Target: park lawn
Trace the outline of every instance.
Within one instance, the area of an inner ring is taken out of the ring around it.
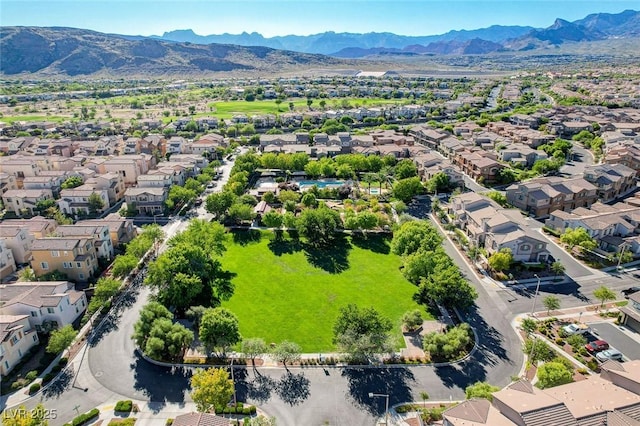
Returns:
[[[0,117],[0,121],[2,121],[11,124],[18,121],[41,121],[60,122],[71,119],[71,117],[57,116],[37,115],[24,115],[8,116]]]
[[[244,338],[263,337],[268,344],[289,340],[300,344],[304,352],[329,352],[335,349],[332,343],[332,329],[340,308],[350,303],[363,307],[374,307],[394,323],[393,333],[395,345],[399,348],[404,347],[401,331],[401,315],[408,310],[420,309],[426,319],[430,315],[411,299],[417,288],[407,281],[400,272],[401,259],[397,255],[381,253],[388,250],[389,240],[370,236],[371,245],[379,252],[357,246],[346,239],[334,249],[333,263],[322,255],[310,256],[318,266],[311,265],[304,249],[290,249],[293,244],[288,238],[273,251],[268,246],[274,237],[272,233],[264,233],[262,239],[243,245],[231,241],[222,259],[223,267],[238,275],[233,279],[235,292],[231,299],[223,303],[224,307],[230,309],[239,319],[241,333]],[[336,273],[329,272],[337,265],[346,266],[342,272]],[[274,251],[281,251],[279,257]]]

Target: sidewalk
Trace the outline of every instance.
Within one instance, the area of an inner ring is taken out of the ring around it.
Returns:
[[[131,400],[139,408],[138,412],[125,413],[125,415],[116,415],[114,408],[117,401],[110,402],[97,407],[100,411],[99,419],[105,426],[111,419],[136,418],[135,426],[165,426],[167,419],[175,419],[176,416],[192,412],[197,412],[195,403],[186,403],[182,404],[172,403],[150,402]]]

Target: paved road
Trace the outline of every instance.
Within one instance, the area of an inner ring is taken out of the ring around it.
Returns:
[[[572,151],[572,156],[571,161],[566,162],[561,168],[560,171],[563,176],[573,176],[577,175],[582,176],[584,171],[585,167],[594,164],[594,158],[591,152],[585,148],[575,143],[573,144]]]
[[[513,315],[508,304],[497,295],[497,287],[480,282],[467,266],[461,266],[462,271],[478,290],[479,296],[476,307],[465,313],[467,321],[478,330],[480,338],[478,351],[466,362],[460,365],[438,368],[431,366],[396,368],[293,368],[288,371],[282,368],[267,368],[256,371],[238,367],[234,369],[239,399],[258,404],[268,413],[276,416],[280,425],[371,425],[384,411],[384,398],[368,398],[369,392],[390,394],[390,404],[411,400],[420,400],[420,392],[427,391],[433,401],[464,398],[464,387],[477,381],[487,381],[498,386],[506,385],[511,377],[519,373],[523,360],[520,344],[509,320]],[[73,373],[61,381],[54,392],[50,392],[42,399],[46,407],[59,409],[61,422],[70,420],[76,413],[75,408],[82,412],[111,399],[125,397],[163,403],[174,402],[179,404],[189,401],[188,388],[190,370],[161,368],[146,362],[135,353],[131,334],[140,309],[148,299],[149,289],[142,287],[131,292],[120,306],[98,332],[88,349],[75,383]],[[452,245],[446,240],[444,247],[459,265],[466,265]],[[185,220],[168,224],[165,228],[170,235],[188,225]],[[31,399],[27,406],[32,406],[39,401]]]

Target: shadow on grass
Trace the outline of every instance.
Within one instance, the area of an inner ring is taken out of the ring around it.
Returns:
[[[286,254],[292,254],[303,249],[302,244],[298,237],[289,239],[284,238],[283,231],[279,230],[274,232],[274,236],[269,240],[268,247],[274,255],[279,256]]]
[[[347,239],[342,235],[337,237],[331,245],[327,246],[318,246],[310,244],[304,244],[305,255],[309,263],[315,267],[323,270],[332,274],[338,274],[346,271],[349,267],[348,255],[351,245]]]
[[[232,233],[233,242],[240,245],[244,246],[260,242],[262,236],[260,230],[251,229],[249,230],[233,230]]]
[[[375,234],[370,234],[358,232],[353,232],[351,240],[352,244],[362,249],[369,250],[375,253],[386,254],[390,254],[390,240],[389,236],[385,235]]]

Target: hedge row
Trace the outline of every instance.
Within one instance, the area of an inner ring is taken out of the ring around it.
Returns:
[[[100,412],[96,407],[88,412],[80,415],[74,418],[71,423],[68,423],[63,426],[78,426],[82,425],[95,418],[99,416]]]
[[[114,411],[121,412],[131,412],[132,410],[133,404],[131,400],[121,400],[116,403]]]

